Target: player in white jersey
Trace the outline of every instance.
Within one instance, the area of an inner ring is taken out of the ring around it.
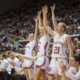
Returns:
[[[23,55],[20,55],[22,54],[18,55],[18,54],[16,55],[21,57],[23,58],[23,62],[22,66],[24,70],[25,76],[26,74],[27,79],[32,80],[33,76],[31,75],[32,73],[33,66],[35,58],[34,56],[33,58],[33,51],[36,43],[37,35],[37,24],[38,20],[37,22],[38,19],[36,17],[35,22],[36,26],[35,28],[35,32],[34,36],[31,32],[31,35],[30,33],[28,39],[29,43],[25,46],[25,54]]]
[[[14,56],[15,52],[9,52],[8,55],[7,59],[9,63],[8,69],[7,69],[9,74],[11,74],[11,70],[14,68],[16,72],[16,69],[20,67],[20,62],[18,58],[16,56],[15,58],[15,54]]]
[[[69,69],[65,69],[63,63],[59,66],[61,66],[62,76],[62,80],[80,80],[80,52],[78,55],[77,53],[73,55],[74,56],[70,58],[69,61],[69,65],[70,65]]]
[[[52,57],[51,55],[52,58],[50,62],[49,69],[49,73],[48,71],[49,77],[48,76],[49,80],[55,80],[55,78],[59,78],[61,76],[61,72],[59,64],[62,60],[64,63],[64,65],[67,65],[67,59],[68,61],[67,57],[68,58],[66,54],[67,53],[67,49],[68,49],[70,54],[68,55],[71,56],[73,52],[72,49],[72,43],[70,38],[69,35],[65,34],[66,27],[64,23],[61,22],[57,25],[56,24],[56,20],[54,16],[54,14],[55,4],[52,8],[51,6],[52,14],[52,19],[54,27],[54,32],[46,23],[46,26],[45,27],[48,32],[51,36],[54,36],[54,43],[52,51]],[[45,6],[44,13],[45,11],[45,16],[46,18],[45,19],[47,23],[47,13],[48,11],[46,7]],[[56,26],[57,26],[57,30],[56,31]]]
[[[36,66],[39,68],[46,70],[47,66],[48,61],[47,63],[46,60],[47,62],[46,58],[48,57],[48,53],[49,43],[49,37],[46,35],[45,35],[41,37],[38,42],[38,46],[37,53]]]
[[[6,58],[6,55],[4,54],[0,54],[1,59],[0,60],[0,71],[5,71],[3,70],[7,71],[7,70],[9,63]]]
[[[26,58],[23,59],[23,63],[22,66],[24,69],[24,73],[25,73],[27,78],[29,78],[29,80],[31,80],[32,79],[31,72],[32,69],[34,64],[34,60],[33,55],[32,57],[33,50],[35,46],[36,40],[31,40],[33,41],[28,40],[31,41],[26,45],[25,49],[25,53],[24,56],[28,58],[26,59]],[[33,60],[27,59],[29,58],[32,58]]]
[[[45,26],[44,17],[43,20],[43,25],[42,27],[41,16],[41,11],[38,12],[39,22],[39,30],[40,34],[39,32],[40,36],[40,39],[38,40],[37,53],[36,66],[36,70],[34,80],[38,80],[43,79],[41,80],[46,80],[46,75],[45,77],[46,71],[46,70],[49,64],[48,53],[49,44],[50,40],[48,35],[44,27]]]
[[[25,47],[25,52],[24,56],[30,58],[32,57],[32,54],[36,41],[34,40],[31,41],[30,42],[31,39],[30,36],[31,37],[33,37],[33,34],[29,34],[29,37],[28,39],[30,39],[29,42],[30,41],[26,46]],[[25,68],[30,68],[33,63],[33,61],[31,60],[26,59],[25,58],[24,63],[22,66]]]

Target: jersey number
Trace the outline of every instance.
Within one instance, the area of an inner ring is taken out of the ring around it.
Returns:
[[[41,43],[39,43],[40,45],[37,46],[37,52],[41,51],[39,50],[40,48]],[[45,50],[46,50],[48,43],[47,41],[44,47],[44,45],[43,45]]]
[[[54,52],[55,54],[59,54],[60,48],[59,46],[55,46],[54,48]]]

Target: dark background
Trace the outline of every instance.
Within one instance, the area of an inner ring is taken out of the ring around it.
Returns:
[[[29,7],[34,7],[31,5],[35,5],[36,7],[40,5],[48,4],[49,5],[53,4],[54,1],[58,7],[60,5],[65,5],[66,9],[67,8],[71,6],[75,6],[74,7],[79,4],[80,4],[80,0],[0,0],[0,14],[2,14],[8,11],[18,9],[16,8],[21,8],[22,6],[26,6],[28,10]]]

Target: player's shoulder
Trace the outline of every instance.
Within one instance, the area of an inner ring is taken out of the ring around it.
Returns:
[[[26,47],[28,47],[32,42],[33,41],[29,41],[25,46]]]
[[[11,61],[11,58],[7,58],[7,61]]]
[[[14,61],[18,61],[20,60],[16,57],[15,56]]]
[[[66,34],[65,35],[64,33],[63,38],[69,39],[70,37],[70,35]]]
[[[33,40],[30,42],[35,43],[36,43],[36,40]]]
[[[68,37],[69,35],[68,34],[64,34],[64,36]]]
[[[4,59],[4,62],[7,63],[9,61],[6,59]]]
[[[30,46],[34,46],[36,44],[36,40],[32,40],[29,45]]]
[[[14,57],[14,60],[18,60],[18,58],[16,57]]]

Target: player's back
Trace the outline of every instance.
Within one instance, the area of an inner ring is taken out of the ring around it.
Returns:
[[[50,39],[48,35],[45,35],[41,37],[38,42],[38,55],[48,55],[48,51],[50,40]]]

